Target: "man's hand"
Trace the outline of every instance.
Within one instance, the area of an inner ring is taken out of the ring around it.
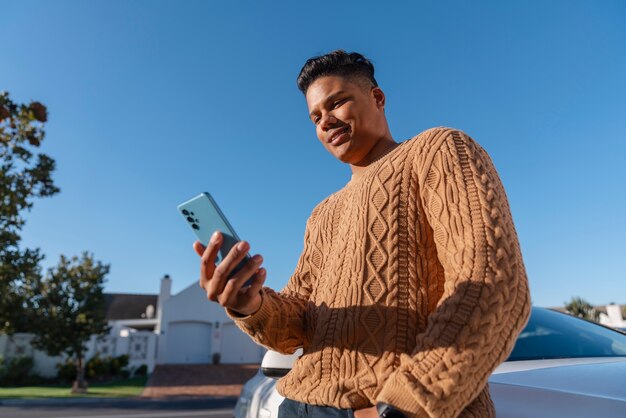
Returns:
[[[376,407],[370,407],[368,408],[360,409],[354,411],[354,417],[357,418],[379,418],[379,415],[377,411]]]
[[[223,238],[221,233],[215,232],[206,248],[197,240],[192,247],[201,258],[201,263],[199,284],[205,291],[209,300],[217,302],[224,307],[232,310],[244,316],[255,313],[261,306],[261,299],[260,290],[266,278],[266,270],[260,267],[263,260],[260,255],[256,255],[249,260],[247,264],[230,279],[230,275],[233,270],[245,257],[249,249],[249,244],[244,241],[237,243],[217,267],[215,263]],[[252,283],[248,286],[242,287],[252,276]]]

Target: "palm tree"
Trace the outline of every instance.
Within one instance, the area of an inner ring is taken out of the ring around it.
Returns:
[[[579,297],[572,297],[571,301],[565,304],[565,309],[571,314],[578,317],[596,322],[599,320],[599,312],[590,303],[583,299]]]

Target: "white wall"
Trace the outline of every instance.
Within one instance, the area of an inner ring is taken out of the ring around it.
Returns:
[[[212,324],[204,322],[190,321],[183,321],[181,322],[170,322],[167,329],[166,360],[166,364],[212,364],[212,351],[211,347],[212,339]]]
[[[129,355],[129,368],[133,369],[145,364],[150,372],[154,369],[156,357],[157,335],[148,331],[129,333],[127,337],[109,336],[100,339],[93,335],[86,344],[85,360],[89,360],[98,352],[101,357]],[[0,335],[0,353],[6,359],[24,356],[33,357],[34,363],[34,373],[44,377],[55,377],[57,373],[57,364],[65,361],[66,356],[50,356],[44,352],[33,348],[31,344],[34,334],[17,333],[12,336]]]
[[[97,353],[102,357],[110,356],[115,357],[122,355],[128,355],[129,359],[129,369],[135,369],[146,364],[149,373],[153,371],[156,364],[156,352],[158,340],[158,336],[154,333],[150,331],[137,331],[130,329],[122,329],[120,332],[98,339],[93,336],[90,342],[87,358],[91,357]]]
[[[600,319],[600,323],[607,326],[617,328],[626,328],[626,322],[622,315],[622,307],[616,304],[606,305],[607,314],[601,314]]]
[[[206,327],[212,327],[215,321],[219,322],[228,318],[222,308],[218,304],[210,303],[206,298],[206,294],[196,283],[188,287],[176,295],[172,296],[163,303],[163,310],[161,316],[160,332],[157,355],[157,364],[173,364],[171,363],[180,357],[172,352],[180,353],[186,351],[187,341],[178,339],[176,335],[170,338],[170,324],[177,324],[180,328],[184,324],[189,324],[194,323],[198,328],[202,323]],[[211,343],[206,349],[206,358],[210,358],[212,354],[211,347]]]
[[[221,324],[221,362],[227,364],[235,364],[258,363],[261,361],[266,350],[262,347],[255,344],[250,344],[251,340],[249,336],[241,331],[233,322]]]
[[[207,359],[212,363],[213,353],[220,353],[221,363],[260,363],[265,350],[254,343],[249,337],[236,327],[219,304],[207,300],[205,291],[194,283],[176,295],[172,296],[163,303],[163,308],[157,358],[157,364],[173,364],[179,362],[189,362]],[[182,332],[183,328],[190,329],[204,330],[194,337],[187,331]],[[178,327],[172,335],[170,331],[171,326]],[[210,334],[210,343],[205,341]],[[203,339],[201,344],[197,339]]]
[[[57,372],[56,364],[63,361],[63,357],[59,356],[52,357],[43,352],[32,347],[31,342],[34,337],[34,334],[17,333],[11,336],[0,334],[0,353],[6,360],[18,357],[33,357],[34,363],[33,371],[37,374],[44,377],[52,377],[56,376]]]

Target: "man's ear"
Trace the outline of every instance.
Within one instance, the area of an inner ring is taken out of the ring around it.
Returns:
[[[384,108],[385,104],[385,95],[381,88],[379,87],[374,87],[371,92],[378,108]]]

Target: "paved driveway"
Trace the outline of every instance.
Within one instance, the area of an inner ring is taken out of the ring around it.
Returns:
[[[212,397],[219,396],[238,397],[245,382],[254,376],[260,367],[259,363],[249,365],[160,365],[155,368],[143,392],[143,396],[155,398],[173,396],[199,396]]]

